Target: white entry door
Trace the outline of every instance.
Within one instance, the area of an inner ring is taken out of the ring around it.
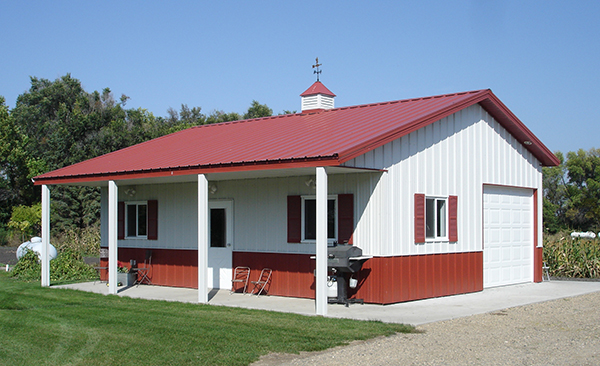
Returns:
[[[533,281],[533,256],[534,252],[533,233],[533,190],[509,187],[491,186],[485,186],[483,197],[484,219],[484,284],[485,288]]]
[[[225,201],[209,201],[209,237],[208,260],[208,274],[207,279],[209,288],[231,288],[233,237],[233,202],[229,200]]]

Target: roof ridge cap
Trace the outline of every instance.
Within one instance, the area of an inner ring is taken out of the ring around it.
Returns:
[[[438,98],[458,96],[459,95],[484,93],[487,92],[491,92],[491,89],[479,89],[481,90],[476,90],[460,92],[420,97],[414,98],[393,100],[381,102],[359,104],[355,105],[338,107],[330,109],[324,110],[321,112],[330,112],[340,110],[360,108],[369,107],[373,107],[383,105],[392,104],[403,103],[421,100],[433,99]]]
[[[296,113],[260,117],[245,119],[241,119],[232,121],[228,121],[213,123],[198,125],[190,127],[184,130],[178,131],[179,132],[184,131],[188,129],[201,128],[214,127],[234,124],[254,122],[262,120],[274,119],[281,118],[285,118],[290,117],[296,115],[300,115],[303,114],[298,112]]]

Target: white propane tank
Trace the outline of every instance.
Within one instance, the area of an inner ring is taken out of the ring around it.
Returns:
[[[327,287],[328,285],[328,297],[337,297],[338,293],[337,292],[337,282],[335,276],[328,276]]]
[[[593,239],[596,238],[596,234],[593,232],[590,231],[586,232],[572,232],[571,235],[572,238],[577,238],[577,237]],[[600,236],[600,233],[599,234]]]
[[[42,239],[39,237],[33,237],[30,241],[22,243],[18,248],[16,252],[17,259],[19,259],[25,255],[28,250],[35,251],[38,255],[38,259],[41,255],[42,247]],[[49,244],[48,253],[49,259],[51,260],[57,257],[57,251],[55,247],[51,244]]]

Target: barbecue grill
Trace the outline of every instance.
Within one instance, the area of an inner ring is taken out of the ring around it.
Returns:
[[[328,297],[328,303],[335,303],[349,305],[349,303],[364,303],[363,299],[348,299],[347,294],[348,280],[352,273],[358,272],[366,260],[370,258],[362,256],[362,249],[352,245],[342,244],[335,244],[332,246],[328,247],[328,269],[335,276],[337,284],[337,297]]]

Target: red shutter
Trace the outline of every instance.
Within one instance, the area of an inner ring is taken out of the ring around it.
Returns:
[[[119,203],[118,201],[118,216],[117,220],[118,226],[117,235],[118,233],[118,239],[124,239],[125,237],[125,202],[120,201]]]
[[[425,243],[425,194],[415,194],[414,199],[414,231],[415,243]]]
[[[302,210],[301,205],[301,196],[287,196],[287,214],[288,218],[287,229],[287,239],[288,243],[301,243],[301,214]]]
[[[352,236],[354,229],[354,211],[353,206],[354,202],[353,198],[353,194],[339,194],[338,197],[338,239],[339,243],[346,243],[353,244],[353,240]]]
[[[157,200],[149,200],[147,204],[148,225],[147,240],[157,240],[158,238],[157,228],[158,224],[158,205]]]
[[[458,196],[449,196],[449,242],[458,242],[458,233],[457,216]]]

